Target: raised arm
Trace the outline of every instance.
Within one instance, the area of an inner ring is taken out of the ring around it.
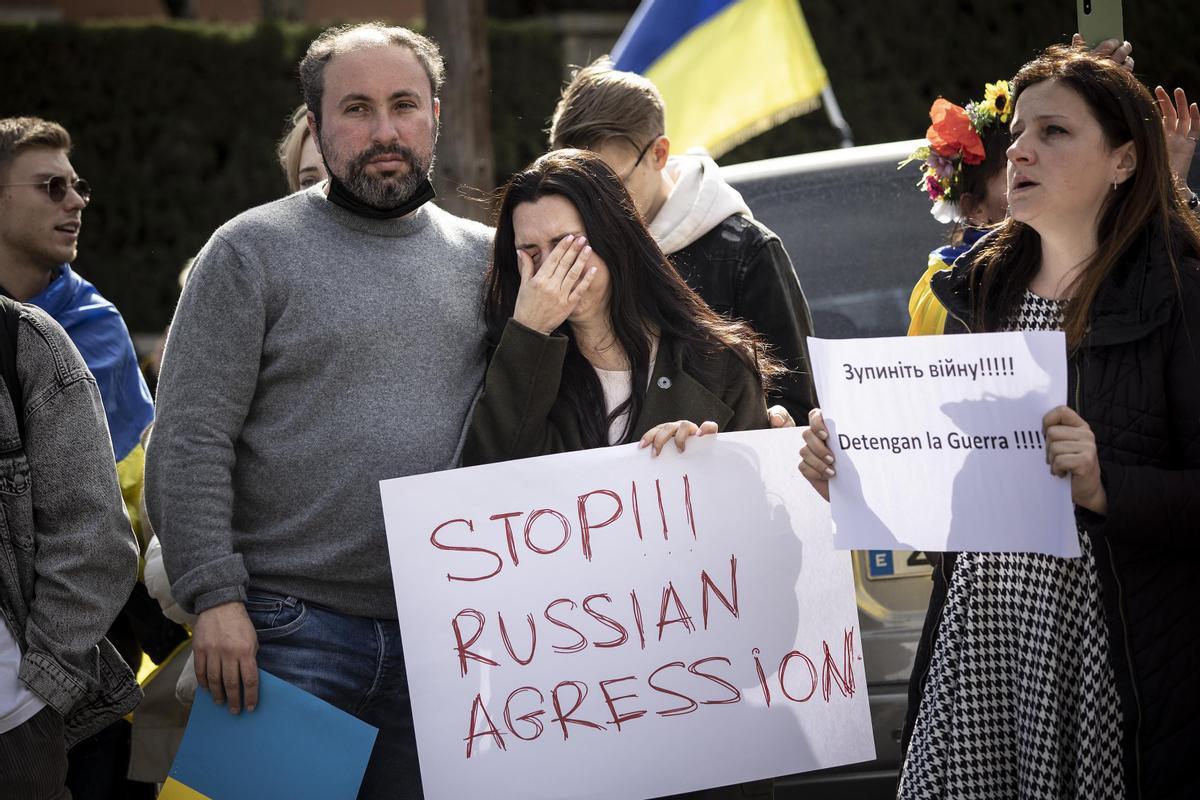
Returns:
[[[468,428],[462,461],[467,465],[495,462],[562,451],[562,440],[550,417],[559,389],[568,343],[566,337],[554,333],[589,291],[597,269],[587,264],[591,251],[584,238],[567,236],[536,266],[527,252],[516,251],[520,283],[512,318],[507,322],[488,367],[483,393],[477,403]]]
[[[484,464],[557,452],[563,450],[562,439],[549,417],[558,394],[568,343],[566,336],[549,334],[534,330],[514,320],[509,320],[488,367],[483,392],[476,404],[469,426],[463,454],[464,465]]]

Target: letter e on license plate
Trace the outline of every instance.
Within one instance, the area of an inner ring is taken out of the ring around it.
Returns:
[[[867,550],[868,578],[874,580],[927,575],[932,572],[932,567],[926,555],[922,551],[880,550]]]

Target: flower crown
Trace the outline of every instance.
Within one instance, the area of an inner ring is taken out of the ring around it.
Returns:
[[[928,144],[919,148],[901,163],[902,167],[913,161],[924,161],[924,166],[916,188],[925,191],[934,203],[930,213],[941,223],[962,221],[959,205],[959,185],[962,165],[979,165],[987,158],[982,136],[994,124],[1008,122],[1011,114],[1011,101],[1008,81],[1003,80],[985,84],[985,97],[981,102],[969,102],[965,109],[942,98],[936,99],[930,110],[931,124],[926,133]]]

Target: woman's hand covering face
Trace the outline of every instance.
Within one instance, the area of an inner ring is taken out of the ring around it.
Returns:
[[[597,271],[595,267],[588,267],[588,260],[593,250],[586,244],[586,237],[568,235],[559,241],[538,268],[528,253],[520,249],[516,251],[520,280],[513,316],[516,321],[547,336],[560,326],[575,309],[590,287]]]

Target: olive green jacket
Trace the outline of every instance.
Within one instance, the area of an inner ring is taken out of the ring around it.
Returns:
[[[558,396],[569,340],[563,335],[544,335],[509,319],[489,365],[482,394],[475,407],[464,444],[463,465],[475,465],[584,449],[579,422],[574,410]],[[633,429],[636,438],[660,423],[684,419],[696,422],[715,421],[722,432],[766,428],[768,424],[765,396],[759,381],[731,351],[723,354],[703,381],[683,369],[680,356],[666,339],[660,345],[641,411]]]

